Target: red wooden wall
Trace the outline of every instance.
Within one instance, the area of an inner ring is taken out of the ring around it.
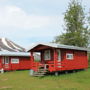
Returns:
[[[9,64],[2,64],[2,59],[4,58],[0,57],[0,62],[1,68],[3,68],[5,70],[21,70],[30,69],[31,67],[31,62],[30,57],[16,57],[14,56],[10,57],[9,55],[9,61],[10,59]],[[17,64],[18,63],[12,64],[11,62],[11,58],[19,58],[19,63]]]
[[[58,67],[56,63],[55,68],[54,70],[54,67],[50,67],[49,70],[49,71],[53,72],[51,71],[59,71],[68,70],[81,69],[87,69],[88,68],[88,64],[87,51],[72,50],[67,49],[60,49],[61,51],[61,67]],[[51,49],[50,48],[51,54],[51,60],[49,60],[45,61],[44,58],[44,49],[41,53],[41,63],[49,64],[49,65],[53,63],[57,62],[57,53],[53,51],[55,50]],[[73,56],[73,60],[66,59],[66,54],[69,53],[75,55]]]
[[[19,64],[14,64],[10,63],[10,66],[11,70],[19,70],[30,69],[30,65],[31,67],[30,62],[30,57],[19,57]],[[13,57],[10,57],[10,61],[11,59]]]
[[[61,69],[66,70],[79,69],[84,69],[88,68],[88,63],[87,52],[85,51],[69,50],[61,50],[62,62],[63,64],[64,62],[64,67]],[[66,59],[66,53],[71,53],[72,54],[73,52],[74,58],[73,56],[73,60],[70,60]]]

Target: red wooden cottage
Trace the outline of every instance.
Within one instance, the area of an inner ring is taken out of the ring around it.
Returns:
[[[30,60],[30,54],[25,52],[0,52],[0,69],[2,69],[6,71],[15,70],[21,70],[30,69],[31,68],[30,63],[31,63]]]
[[[73,46],[64,45],[60,44],[56,44],[48,43],[50,44],[45,44],[41,43],[43,44],[37,44],[29,49],[28,51],[32,52],[31,53],[31,69],[35,71],[36,72],[38,72],[40,67],[43,67],[45,72],[45,70],[48,70],[50,72],[55,72],[57,73],[59,71],[76,70],[77,69],[87,69],[88,67],[88,62],[87,53],[87,49],[85,48]],[[35,62],[33,55],[34,52],[36,52],[40,53],[41,58],[39,62]]]
[[[6,70],[19,70],[30,69],[30,55],[28,52],[27,54],[25,48],[22,47],[10,40],[6,38],[0,38],[0,69],[3,70],[1,69]]]

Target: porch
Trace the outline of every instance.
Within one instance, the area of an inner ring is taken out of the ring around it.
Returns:
[[[51,72],[60,71],[61,69],[61,71],[65,69],[62,67],[65,67],[65,62],[61,61],[63,62],[58,62],[54,63],[54,62],[46,64],[43,64],[39,62],[33,62],[31,67],[33,68],[30,68],[36,72],[40,70],[39,69],[42,67],[45,71]]]
[[[63,68],[65,63],[62,59],[61,56],[61,49],[57,49],[52,47],[41,45],[40,45],[36,47],[31,50],[31,69],[37,72],[37,70],[38,72],[41,67],[46,71],[47,70],[50,72],[58,71],[63,70],[62,66]],[[37,61],[39,62],[35,61],[37,59],[34,57],[34,53],[39,53],[40,56],[40,60]]]

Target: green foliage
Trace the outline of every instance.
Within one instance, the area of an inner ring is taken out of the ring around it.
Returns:
[[[88,21],[89,33],[89,49],[90,47],[90,13],[89,11]]]
[[[33,60],[36,62],[40,62],[40,60],[38,59]]]
[[[71,45],[83,47],[87,47],[89,43],[88,42],[89,35],[89,31],[85,23],[86,22],[85,19],[84,9],[81,4],[82,3],[77,1],[79,0],[71,0],[70,4],[69,2],[68,10],[66,10],[64,18],[65,24],[65,29],[66,33],[63,33],[63,34],[56,37],[54,42],[59,43],[66,44],[67,45]]]
[[[88,63],[90,69],[90,53],[88,53],[88,61],[89,65]]]

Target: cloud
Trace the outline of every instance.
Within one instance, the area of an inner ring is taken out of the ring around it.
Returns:
[[[23,45],[25,45],[30,42],[33,43],[31,42],[36,42],[43,41],[41,42],[47,41],[51,41],[51,37],[53,40],[53,37],[59,34],[62,30],[63,19],[63,15],[57,16],[42,16],[31,13],[27,13],[26,11],[19,7],[15,6],[2,6],[4,7],[0,7],[0,37],[6,37],[12,40],[16,40],[14,41],[17,42]],[[31,41],[28,41],[29,40]]]
[[[23,28],[28,29],[35,28],[39,28],[47,26],[50,22],[50,17],[46,16],[37,16],[30,14],[32,15],[30,15],[20,8],[15,6],[6,6],[4,7],[0,7],[0,26],[12,27]]]
[[[9,32],[13,30],[12,34],[16,33],[15,34],[16,36],[18,32],[19,33],[22,31],[22,35],[21,36],[24,36],[26,32],[27,34],[28,35],[29,34],[31,36],[50,36],[55,35],[55,32],[57,33],[56,29],[57,30],[58,28],[62,29],[60,28],[63,22],[63,18],[62,14],[61,16],[35,16],[34,14],[30,14],[26,12],[21,8],[16,6],[7,6],[3,7],[0,7],[0,28],[4,27],[8,29],[3,29],[0,33],[0,34],[4,32],[4,30],[6,34],[10,34]],[[55,27],[55,31],[54,32],[53,30]],[[27,32],[25,31],[28,31],[28,34]],[[19,36],[21,35],[17,35]]]

